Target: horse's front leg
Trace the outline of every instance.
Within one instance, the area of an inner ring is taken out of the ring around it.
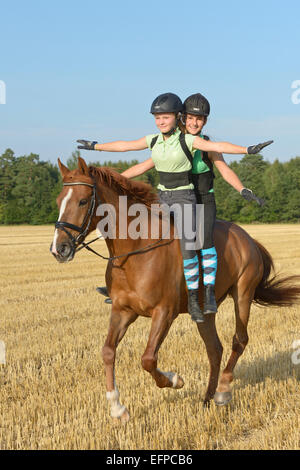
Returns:
[[[174,318],[173,313],[161,307],[157,307],[153,312],[151,329],[146,349],[142,357],[142,367],[151,374],[155,381],[158,387],[162,388],[167,387],[179,388],[183,387],[184,383],[183,379],[176,373],[170,372],[163,372],[158,369],[157,366],[158,351],[169,330]]]
[[[120,311],[113,308],[111,316],[108,334],[102,350],[102,355],[105,367],[106,379],[106,396],[111,408],[111,416],[125,422],[129,420],[129,415],[128,411],[119,401],[119,393],[116,384],[114,370],[115,365],[116,349],[119,343],[125,334],[130,324],[136,320],[137,316],[134,312],[128,311]]]

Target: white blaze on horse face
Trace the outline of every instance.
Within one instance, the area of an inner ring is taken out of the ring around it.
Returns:
[[[58,221],[62,221],[61,220],[66,209],[67,204],[70,199],[72,195],[73,190],[71,187],[62,201],[61,205],[60,210]],[[52,253],[57,255],[57,247],[56,247],[58,235],[59,234],[58,229],[56,229],[54,235],[54,237],[52,247]]]

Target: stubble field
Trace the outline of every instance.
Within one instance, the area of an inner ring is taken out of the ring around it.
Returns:
[[[14,227],[0,227],[1,304],[0,323],[0,338],[6,347],[6,364],[0,365],[0,449],[291,449],[300,449],[300,396],[299,389],[300,367],[300,351],[295,350],[295,341],[300,340],[300,306],[286,309],[252,307],[249,325],[249,343],[236,368],[232,402],[226,407],[217,407],[213,402],[209,409],[203,409],[202,404],[208,377],[208,362],[204,346],[196,327],[187,315],[180,315],[173,325],[160,351],[158,367],[165,371],[177,371],[186,383],[182,390],[158,389],[150,375],[142,369],[140,359],[145,348],[150,328],[150,321],[141,317],[131,326],[117,350],[116,377],[121,401],[129,410],[132,419],[125,425],[115,425],[111,419],[105,395],[105,384],[101,353],[101,349],[106,337],[111,308],[95,290],[95,286],[104,285],[105,262],[90,253],[81,251],[70,264],[58,264],[49,252],[54,227]],[[300,274],[300,225],[253,225],[243,227],[266,247],[274,258],[277,270],[283,273]],[[228,361],[235,324],[232,299],[226,299],[217,313],[217,327],[224,349],[222,367]],[[106,243],[98,241],[98,250],[106,254]]]

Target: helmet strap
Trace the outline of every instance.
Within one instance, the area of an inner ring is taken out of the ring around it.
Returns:
[[[171,136],[176,131],[176,127],[174,127],[167,132],[161,133],[165,136]]]

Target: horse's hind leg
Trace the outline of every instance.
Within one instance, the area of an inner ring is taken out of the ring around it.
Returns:
[[[155,381],[158,387],[162,388],[166,387],[181,388],[184,384],[182,379],[177,373],[160,371],[157,367],[158,351],[169,330],[174,318],[172,314],[166,311],[162,307],[157,307],[153,312],[151,329],[147,345],[144,353],[142,357],[142,367],[151,374]]]
[[[210,365],[210,373],[208,385],[204,401],[204,405],[208,405],[210,401],[214,396],[218,383],[219,374],[223,348],[218,336],[215,324],[215,314],[211,314],[206,316],[205,323],[197,324],[198,330],[205,344],[206,349]]]
[[[231,387],[230,385],[234,378],[233,371],[236,364],[239,358],[243,353],[248,343],[248,337],[247,328],[250,312],[251,305],[253,298],[254,290],[250,287],[243,289],[243,286],[238,284],[233,288],[232,293],[235,307],[236,325],[236,330],[233,338],[231,355],[227,364],[221,375],[215,395],[214,400],[217,405],[226,405],[232,398]]]
[[[106,388],[107,392],[106,395],[111,407],[111,416],[114,418],[118,418],[125,422],[129,420],[129,414],[126,408],[119,403],[119,393],[115,381],[114,369],[115,365],[116,349],[119,343],[125,334],[130,324],[136,320],[137,316],[134,312],[122,311],[117,311],[113,309],[112,312],[108,334],[102,350],[102,355],[105,367],[106,379]]]

